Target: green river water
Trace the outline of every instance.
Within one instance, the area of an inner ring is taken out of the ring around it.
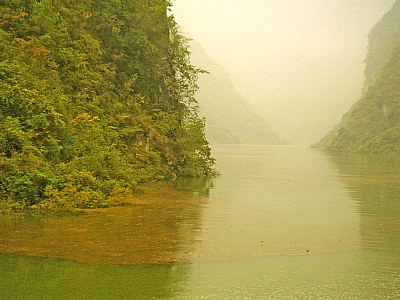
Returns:
[[[176,182],[179,193],[162,186],[148,194],[141,195],[135,206],[106,209],[77,214],[27,215],[1,216],[0,221],[0,299],[400,299],[400,166],[393,163],[343,157],[333,157],[306,147],[290,146],[250,146],[224,145],[213,147],[221,176],[209,182]]]

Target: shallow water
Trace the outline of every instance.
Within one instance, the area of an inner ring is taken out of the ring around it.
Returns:
[[[177,186],[186,192],[175,192],[163,187],[141,196],[137,206],[102,210],[79,215],[27,216],[3,217],[0,221],[0,273],[0,299],[157,299],[400,299],[400,168],[397,164],[342,157],[333,157],[305,147],[283,146],[247,146],[226,145],[213,148],[222,176],[210,182],[178,182]]]

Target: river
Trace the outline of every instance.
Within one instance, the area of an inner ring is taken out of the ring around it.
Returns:
[[[139,196],[135,206],[102,209],[80,214],[21,214],[0,217],[0,299],[301,299],[400,299],[400,166],[392,162],[375,161],[364,158],[334,157],[306,147],[296,146],[267,146],[221,145],[212,148],[222,176],[207,182],[176,182],[177,192],[163,186]]]

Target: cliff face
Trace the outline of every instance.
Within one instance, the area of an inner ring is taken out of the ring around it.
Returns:
[[[277,136],[268,126],[264,120],[247,101],[244,97],[239,94],[231,82],[227,73],[221,66],[206,54],[197,41],[191,41],[190,47],[192,54],[192,60],[193,64],[208,71],[208,74],[201,74],[198,82],[199,89],[196,95],[199,105],[201,115],[205,117],[207,121],[206,126],[206,132],[207,138],[211,143],[218,144],[281,144],[286,142]]]
[[[391,10],[387,12],[375,26],[371,29],[369,36],[369,44],[367,56],[365,60],[365,78],[366,76],[365,88],[370,87],[375,81],[380,71],[389,61],[400,40],[400,1],[396,1]]]
[[[400,152],[400,1],[396,1],[393,7],[373,28],[369,36],[369,49],[366,61],[366,76],[365,89],[361,98],[344,116],[341,123],[319,142],[318,146],[326,150],[334,152],[348,152],[368,154],[383,156],[398,156]]]

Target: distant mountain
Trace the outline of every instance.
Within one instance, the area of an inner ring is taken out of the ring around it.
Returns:
[[[196,95],[200,108],[200,114],[206,118],[206,135],[211,144],[283,144],[286,142],[277,136],[269,127],[264,120],[247,101],[244,97],[239,94],[233,85],[226,71],[220,65],[207,55],[198,42],[192,40],[190,43],[190,48],[192,52],[192,63],[197,66],[209,71],[209,74],[202,74],[198,80],[199,90]]]
[[[361,98],[344,116],[341,123],[316,145],[324,149],[335,152],[352,152],[385,156],[398,156],[400,152],[400,0],[397,0],[391,10],[383,16],[381,20],[374,26],[369,35],[369,45],[365,72],[366,76],[365,89]]]

